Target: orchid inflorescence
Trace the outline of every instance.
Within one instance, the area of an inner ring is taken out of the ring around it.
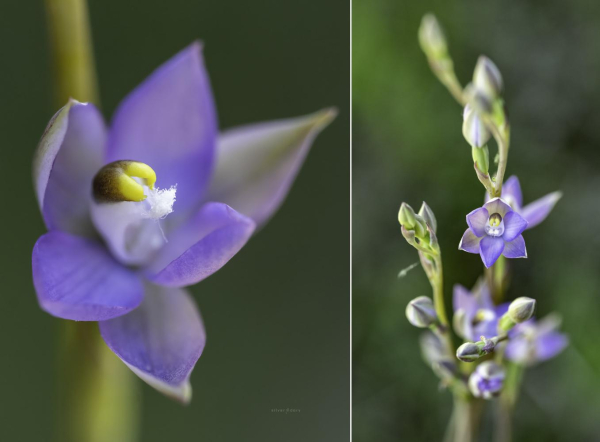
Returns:
[[[398,216],[403,237],[418,251],[421,264],[433,288],[433,299],[421,296],[409,302],[405,313],[412,326],[431,329],[421,340],[423,355],[445,387],[451,389],[457,399],[471,405],[481,403],[480,399],[498,398],[508,412],[514,405],[523,368],[553,357],[563,350],[568,342],[566,336],[557,331],[561,321],[553,314],[539,321],[534,318],[536,301],[529,297],[519,297],[510,302],[504,302],[508,281],[508,259],[528,258],[523,232],[537,225],[547,217],[561,196],[561,192],[554,192],[524,207],[520,184],[516,175],[504,180],[510,142],[510,128],[503,96],[503,81],[500,71],[488,57],[480,57],[475,68],[472,82],[463,88],[455,74],[446,39],[435,17],[429,13],[423,18],[419,32],[419,41],[434,73],[464,109],[462,133],[470,146],[476,176],[485,188],[485,203],[466,215],[467,228],[458,246],[460,250],[479,255],[484,265],[484,274],[471,291],[460,285],[454,285],[453,302],[454,314],[450,325],[445,312],[441,252],[437,237],[437,221],[431,209],[425,202],[417,214],[407,203],[402,203]],[[461,442],[470,440],[476,428],[473,415],[462,424],[456,410],[446,440]],[[495,173],[491,170],[488,142],[494,139],[498,150]],[[464,343],[455,350],[452,329]]]

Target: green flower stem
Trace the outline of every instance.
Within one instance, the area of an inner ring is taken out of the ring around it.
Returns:
[[[99,334],[98,325],[92,322],[63,321],[61,325],[59,357],[58,431],[57,440],[61,442],[135,442],[138,438],[139,408],[137,398],[138,383],[135,377],[119,359],[104,344]],[[83,101],[100,103],[95,70],[86,0],[45,0],[45,4],[52,47],[55,72],[55,92],[57,106],[63,106],[70,97]]]
[[[54,62],[56,88],[55,93],[58,104],[63,106],[70,97],[83,102],[88,101],[98,104],[98,91],[87,5],[86,0],[45,0],[45,4]]]
[[[518,364],[512,363],[507,364],[507,371],[505,383],[502,394],[497,402],[494,417],[494,435],[493,442],[511,442],[512,438],[512,416],[514,407],[516,403],[524,371],[524,367]]]
[[[98,325],[94,322],[83,322],[65,321],[60,324],[62,328],[59,358],[59,413],[57,441],[64,442],[132,442],[138,440],[138,417],[139,413],[138,386],[135,377],[103,342],[99,334]]]

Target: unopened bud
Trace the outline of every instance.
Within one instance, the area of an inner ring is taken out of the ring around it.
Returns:
[[[416,224],[415,213],[411,206],[405,203],[402,203],[398,214],[398,219],[400,224],[404,227],[409,230],[414,230]]]
[[[456,355],[458,359],[464,362],[473,362],[478,359],[483,355],[481,348],[476,343],[468,342],[461,345],[457,350]]]
[[[481,397],[485,399],[490,399],[499,395],[502,389],[505,377],[505,370],[499,365],[492,361],[485,361],[477,366],[475,370],[471,375],[468,382],[469,388],[472,394],[476,397]]]
[[[519,297],[513,301],[510,305],[508,309],[508,314],[512,320],[516,323],[521,323],[526,321],[531,318],[535,310],[536,302],[534,299],[527,297]]]
[[[422,19],[418,35],[420,44],[422,49],[429,57],[436,58],[443,57],[447,52],[447,45],[445,36],[434,14],[428,13]]]
[[[487,97],[491,101],[492,101],[499,97],[502,92],[503,84],[501,73],[494,63],[488,58],[484,56],[479,57],[479,58],[474,71],[473,82],[477,90]]]
[[[472,146],[472,155],[473,161],[476,165],[478,169],[481,173],[486,174],[489,172],[489,151],[487,146],[478,147]]]
[[[406,316],[408,320],[413,326],[421,328],[426,328],[436,323],[437,321],[437,316],[432,301],[429,297],[421,296],[410,301],[406,308]]]
[[[491,134],[475,110],[468,104],[465,107],[463,114],[463,136],[471,146],[480,148],[486,145],[490,138]]]
[[[437,222],[434,214],[430,207],[424,202],[423,202],[421,207],[418,213],[432,229],[434,233],[437,231]]]

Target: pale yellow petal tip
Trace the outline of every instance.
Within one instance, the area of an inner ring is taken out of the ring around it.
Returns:
[[[339,113],[338,107],[330,107],[321,110],[315,113],[313,119],[314,124],[320,128],[323,128],[330,124],[337,116]]]
[[[147,373],[125,362],[126,365],[139,377],[145,382],[159,392],[183,405],[189,405],[192,398],[192,388],[188,378],[182,383],[178,385],[171,385],[161,381]]]

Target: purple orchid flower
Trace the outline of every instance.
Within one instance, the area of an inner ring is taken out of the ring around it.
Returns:
[[[528,222],[527,229],[534,227],[541,223],[549,214],[562,196],[562,192],[558,191],[553,192],[523,207],[523,200],[521,188],[519,180],[516,176],[512,176],[507,179],[502,188],[502,193],[501,198],[505,201]],[[489,194],[486,194],[486,201],[489,200]]]
[[[484,361],[476,367],[474,372],[470,375],[468,383],[470,390],[475,397],[481,397],[488,400],[500,394],[504,383],[505,375],[504,369],[499,365],[492,361]]]
[[[528,226],[528,222],[500,198],[495,198],[483,204],[484,206],[469,213],[466,217],[469,227],[464,234],[459,245],[459,249],[471,253],[480,254],[484,265],[488,268],[492,266],[501,255],[507,258],[526,258],[527,254],[524,240],[521,234]]]
[[[498,321],[508,310],[509,303],[505,303],[497,306],[495,306],[492,300],[490,291],[486,283],[479,281],[471,292],[460,284],[454,285],[453,292],[453,305],[454,313],[453,322],[454,328],[458,335],[467,341],[475,342],[480,340],[483,335],[486,339],[490,339],[497,335]]]
[[[505,355],[510,361],[529,366],[552,358],[559,354],[568,344],[568,340],[567,336],[557,331],[560,326],[560,319],[554,315],[550,315],[539,321],[532,319],[517,325],[509,332],[509,340],[506,346]]]
[[[190,374],[205,346],[205,333],[202,318],[185,287],[197,283],[220,269],[243,247],[255,231],[271,217],[283,201],[315,137],[336,115],[332,108],[304,117],[252,125],[218,134],[216,111],[199,43],[194,43],[155,71],[121,103],[108,130],[96,107],[72,100],[52,118],[40,142],[33,165],[36,194],[48,232],[38,239],[32,255],[33,279],[40,307],[52,315],[75,321],[98,321],[102,337],[110,349],[135,373],[154,388],[183,402],[191,400]],[[142,193],[140,198],[111,201],[101,184],[91,192],[94,176],[121,179],[115,188]],[[154,179],[162,188],[153,188]]]

